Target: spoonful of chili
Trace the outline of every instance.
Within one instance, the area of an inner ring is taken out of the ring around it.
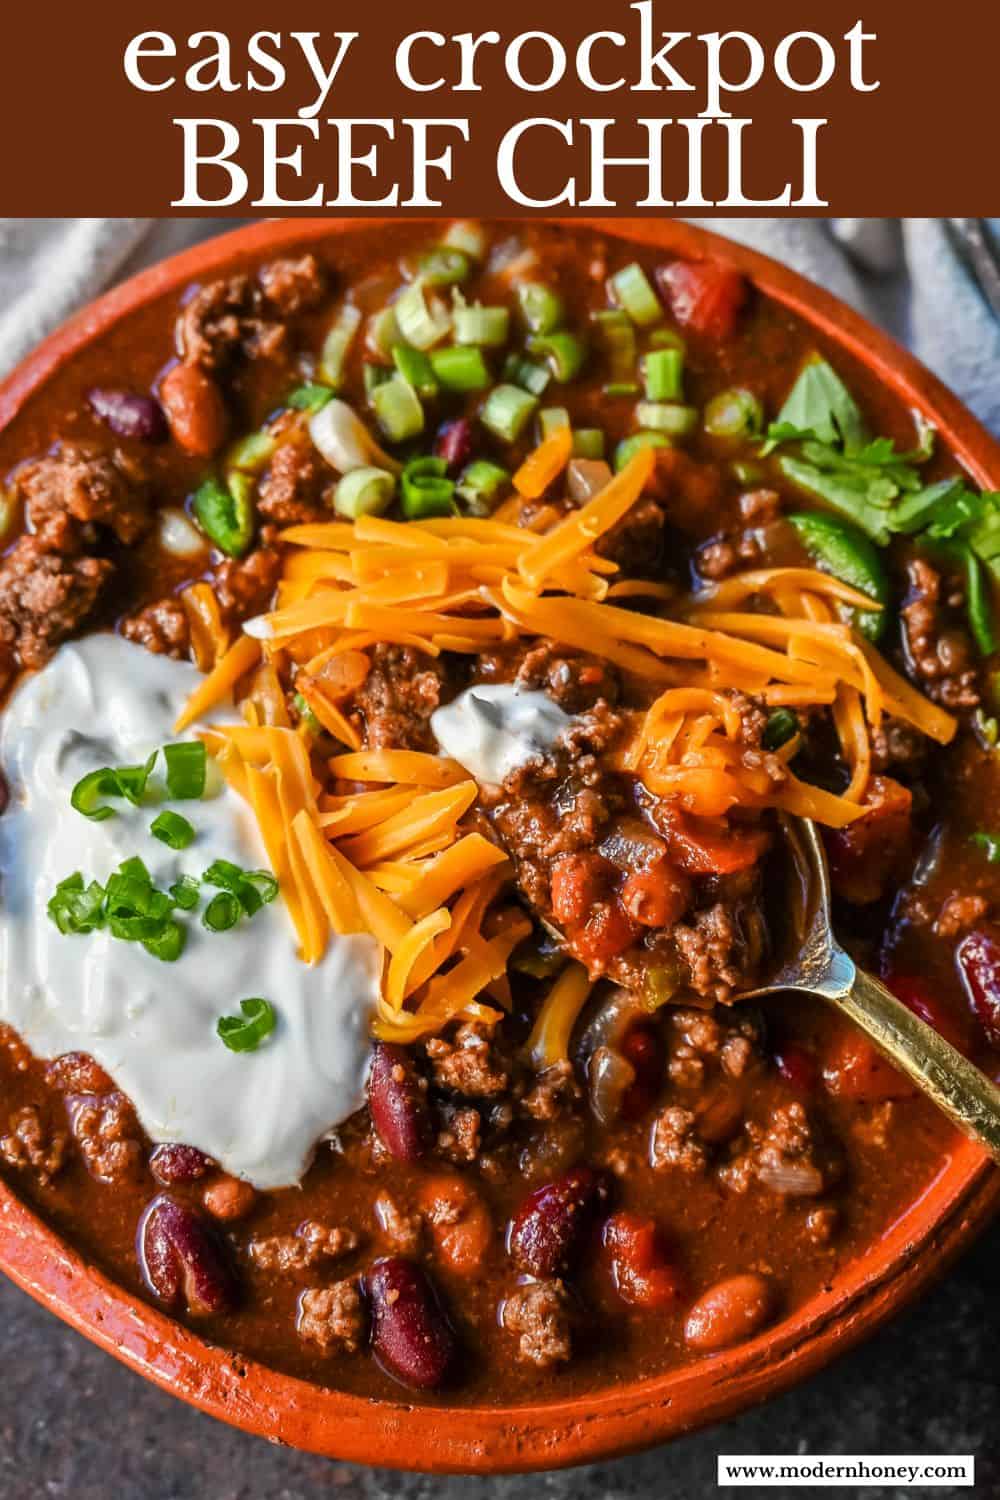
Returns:
[[[838,1006],[919,1089],[928,1095],[959,1129],[979,1144],[1000,1163],[1000,1088],[945,1039],[892,994],[878,979],[858,967],[838,942],[831,926],[829,873],[823,843],[812,821],[784,816],[781,824],[793,870],[790,919],[794,940],[765,984],[739,994],[741,1000],[762,997],[786,990],[814,994]]]

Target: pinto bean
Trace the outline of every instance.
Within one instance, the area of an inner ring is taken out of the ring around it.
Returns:
[[[208,1156],[197,1148],[180,1143],[159,1145],[150,1156],[149,1167],[156,1180],[166,1186],[197,1181],[213,1169],[215,1164]]]
[[[771,1283],[763,1276],[752,1273],[744,1273],[719,1281],[702,1294],[689,1311],[685,1326],[685,1341],[692,1348],[706,1352],[718,1350],[747,1339],[759,1330],[773,1314],[775,1299]]]
[[[488,1208],[474,1188],[459,1176],[449,1174],[429,1178],[421,1187],[419,1201],[440,1259],[449,1270],[461,1276],[473,1275],[480,1267],[489,1249],[493,1233],[493,1224]]]
[[[582,1235],[608,1197],[608,1181],[604,1174],[584,1166],[578,1166],[565,1173],[562,1177],[537,1189],[525,1199],[511,1223],[508,1235],[508,1251],[518,1268],[539,1279],[560,1275],[570,1267],[579,1250]]]
[[[373,1351],[380,1366],[404,1385],[420,1389],[434,1389],[444,1382],[454,1361],[456,1350],[455,1339],[433,1287],[418,1265],[398,1257],[378,1259],[371,1267],[366,1278],[367,1291],[371,1306]]]
[[[140,1221],[137,1236],[137,1256],[143,1277],[152,1292],[170,1307],[181,1308],[196,1317],[221,1313],[233,1308],[237,1299],[236,1279],[223,1245],[212,1227],[201,1214],[166,1194],[161,1194],[149,1204]]]
[[[202,1203],[212,1217],[223,1222],[235,1221],[246,1216],[255,1205],[257,1194],[251,1184],[228,1174],[220,1174],[216,1180],[205,1187],[202,1194]]]
[[[220,389],[213,379],[194,364],[177,364],[165,375],[160,385],[159,396],[174,439],[183,451],[193,457],[212,457],[225,441],[229,427],[228,416]]]
[[[368,1083],[369,1108],[376,1133],[381,1143],[392,1156],[405,1161],[415,1161],[421,1157],[429,1144],[430,1120],[425,1098],[426,1084],[419,1077],[404,1048],[388,1043],[376,1043]]]

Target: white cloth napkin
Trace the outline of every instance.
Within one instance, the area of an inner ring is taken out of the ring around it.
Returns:
[[[970,407],[993,432],[1000,436],[1000,328],[941,219],[715,219],[696,221],[785,262],[844,299],[912,348]],[[238,221],[211,219],[0,219],[0,374],[5,372],[48,332],[80,306],[117,281],[183,247],[234,227]]]

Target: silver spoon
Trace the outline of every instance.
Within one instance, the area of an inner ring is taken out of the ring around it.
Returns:
[[[938,1033],[901,1003],[879,980],[857,966],[837,941],[831,926],[829,876],[824,846],[812,821],[782,817],[782,826],[795,870],[792,919],[796,934],[795,950],[761,986],[739,994],[740,1001],[792,990],[816,995],[836,1005],[863,1030],[898,1069],[905,1073],[956,1125],[1000,1163],[1000,1088]]]

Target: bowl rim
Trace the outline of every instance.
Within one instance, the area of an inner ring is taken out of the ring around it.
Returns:
[[[371,1400],[298,1379],[208,1342],[113,1281],[56,1233],[7,1185],[0,1182],[0,1268],[41,1304],[134,1370],[203,1411],[270,1440],[342,1460],[424,1472],[482,1474],[544,1470],[615,1457],[700,1428],[778,1393],[856,1344],[939,1275],[1000,1205],[1000,1176],[977,1146],[958,1137],[932,1180],[886,1232],[789,1318],[744,1344],[679,1369],[566,1398],[514,1406],[448,1406]],[[549,218],[539,221],[638,243],[689,259],[721,259],[747,274],[758,288],[863,365],[901,400],[934,422],[947,446],[982,487],[1000,488],[1000,446],[955,396],[913,356],[839,299],[768,256],[680,220]],[[93,302],[52,333],[0,383],[0,431],[10,423],[34,393],[88,344],[143,306],[221,270],[237,258],[255,257],[400,222],[380,216],[348,219],[302,218],[261,221],[206,241],[140,273]]]

